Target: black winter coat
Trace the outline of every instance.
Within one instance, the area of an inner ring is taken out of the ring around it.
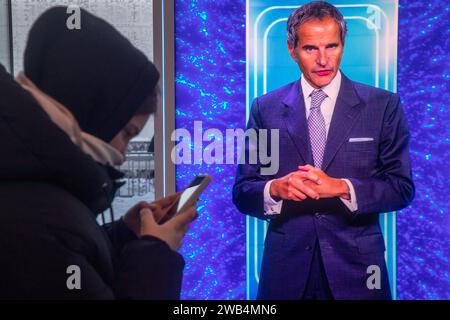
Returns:
[[[114,170],[101,166],[72,143],[68,136],[55,125],[32,97],[13,81],[0,64],[0,299],[179,299],[184,261],[180,255],[172,250],[162,241],[153,237],[137,239],[121,220],[104,228],[97,224],[96,215],[108,208],[116,187]],[[74,271],[71,266],[79,267],[81,289],[72,288]]]

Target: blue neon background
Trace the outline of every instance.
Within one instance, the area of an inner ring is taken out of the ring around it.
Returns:
[[[397,18],[398,0],[373,0],[365,2],[358,0],[332,0],[333,4],[337,5],[346,20],[348,30],[343,58],[341,64],[341,69],[350,79],[392,91],[396,90],[397,42]],[[274,90],[299,78],[299,70],[286,49],[286,26],[288,15],[294,11],[293,7],[309,2],[309,0],[285,0],[281,2],[277,0],[251,0],[247,11],[249,15],[247,28],[248,32],[247,44],[249,73],[247,79],[248,93],[247,112],[248,117],[252,99],[269,91]],[[247,298],[255,299],[258,285],[257,281],[264,245],[265,223],[255,218],[247,218]],[[385,238],[386,250],[386,262],[393,299],[396,299],[396,272],[395,231],[396,212],[380,215],[380,225]],[[376,31],[368,27],[366,18],[373,22],[378,23],[373,10],[368,10],[368,4],[377,5],[380,9],[380,29]],[[264,36],[267,36],[267,56],[264,62]],[[264,88],[264,69],[267,69],[267,89]],[[377,33],[380,39],[380,47],[376,47]],[[359,5],[359,7],[345,7],[345,5]],[[378,56],[379,60],[379,66],[375,65]],[[257,71],[255,75],[255,66]]]
[[[447,186],[450,181],[448,167],[445,162],[449,158],[450,126],[448,112],[450,101],[450,4],[440,1],[411,1],[401,0],[399,9],[398,90],[403,102],[411,133],[411,153],[417,193],[412,205],[397,215],[397,299],[450,299],[449,241],[450,221],[448,217],[449,201]],[[193,120],[203,121],[204,130],[215,127],[223,132],[228,128],[245,128],[245,0],[210,1],[175,0],[176,72],[176,128],[185,128],[193,132]],[[185,275],[182,294],[182,299],[245,299],[245,219],[234,207],[231,201],[231,192],[236,167],[232,165],[203,165],[177,165],[177,189],[184,188],[198,172],[210,173],[215,181],[200,200],[200,216],[187,236],[182,251],[186,261]]]

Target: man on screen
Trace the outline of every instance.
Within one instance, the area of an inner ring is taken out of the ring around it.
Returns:
[[[280,129],[280,169],[274,177],[261,175],[261,164],[243,164],[239,166],[233,193],[233,201],[241,212],[270,221],[266,238],[258,292],[258,299],[390,299],[391,295],[384,257],[384,242],[378,220],[379,213],[398,210],[407,206],[414,198],[414,185],[412,181],[409,156],[409,133],[398,96],[393,93],[351,81],[339,69],[344,49],[346,24],[341,13],[333,6],[325,2],[312,2],[294,10],[287,23],[289,52],[302,74],[301,79],[255,99],[252,106],[248,129]]]

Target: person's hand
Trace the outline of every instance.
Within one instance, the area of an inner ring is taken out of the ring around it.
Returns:
[[[145,208],[140,211],[140,223],[141,227],[140,231],[141,237],[149,235],[156,237],[166,242],[172,250],[177,251],[182,245],[182,240],[185,234],[188,230],[191,222],[196,219],[198,215],[196,211],[196,207],[190,207],[190,208],[182,212],[165,223],[161,225],[156,222],[154,214],[150,208]]]
[[[303,183],[307,186],[312,189],[318,194],[320,198],[327,198],[340,197],[346,199],[350,199],[349,188],[347,184],[344,180],[333,178],[329,176],[321,170],[310,165],[300,166],[297,168],[302,172],[300,176],[306,179]],[[316,182],[317,178],[321,183],[319,184]],[[314,177],[310,180],[309,177]]]
[[[317,175],[313,172],[309,173],[302,171],[297,171],[289,174],[281,178],[277,179],[272,182],[270,186],[270,194],[272,198],[279,198],[285,200],[302,201],[309,197],[313,199],[319,199],[319,194],[309,185],[304,182],[307,180],[313,181],[316,184],[320,184],[322,183]]]
[[[138,203],[127,211],[127,213],[123,216],[123,220],[129,229],[135,233],[137,237],[140,237],[141,227],[141,220],[140,211],[145,208],[150,209],[153,213],[155,221],[158,222],[163,218],[173,204],[178,198],[180,196],[180,192],[169,196],[150,203],[143,201]]]

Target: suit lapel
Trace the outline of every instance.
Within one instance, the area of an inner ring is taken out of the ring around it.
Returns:
[[[308,127],[306,119],[306,114],[303,94],[300,85],[300,81],[296,81],[292,86],[288,94],[283,101],[285,108],[283,115],[283,119],[289,134],[296,147],[299,154],[303,159],[305,163],[310,164],[313,162],[312,157],[309,139]]]
[[[360,116],[360,107],[359,109],[360,100],[354,89],[352,82],[342,74],[341,87],[337,99],[330,126],[322,166],[322,170],[325,171],[332,161],[338,150],[346,140],[354,124]]]

